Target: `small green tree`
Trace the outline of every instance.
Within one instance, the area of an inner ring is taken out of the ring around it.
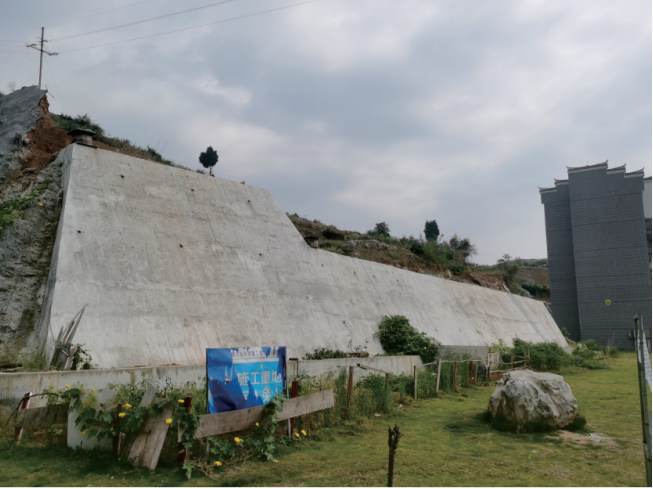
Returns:
[[[426,220],[424,230],[424,235],[427,241],[437,241],[440,235],[440,231],[437,222],[434,220],[430,221]]]
[[[390,231],[389,227],[385,222],[381,222],[376,224],[374,229],[370,231],[367,232],[368,235],[377,235],[379,236],[390,237]]]
[[[206,151],[201,153],[199,157],[199,161],[204,167],[209,169],[210,175],[213,176],[212,169],[218,161],[219,157],[216,151],[210,146],[209,146]]]

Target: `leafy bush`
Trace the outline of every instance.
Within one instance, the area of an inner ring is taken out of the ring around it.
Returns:
[[[550,295],[550,288],[545,285],[540,285],[532,283],[525,283],[520,286],[531,294],[534,296]]]
[[[410,323],[408,319],[403,316],[386,316],[379,322],[379,331],[375,334],[380,340],[382,346],[386,353],[390,355],[419,355],[424,363],[429,363],[434,361],[438,353],[438,344],[424,333],[418,332]]]
[[[319,349],[315,349],[313,354],[309,353],[305,355],[304,360],[317,360],[337,358],[346,358],[346,354],[338,349],[334,351],[328,348],[323,348]]]
[[[420,256],[424,255],[425,249],[425,245],[421,243],[417,242],[415,242],[410,245],[410,251],[416,255]]]
[[[374,229],[367,232],[368,235],[377,236],[390,237],[390,231],[389,227],[385,222],[381,222],[376,224]]]
[[[523,356],[530,355],[531,368],[538,370],[559,370],[561,367],[570,365],[574,359],[570,355],[565,352],[563,348],[554,343],[531,343],[516,338],[513,342],[513,347],[510,352],[503,355],[502,361],[506,362],[510,362],[511,353],[517,356]]]

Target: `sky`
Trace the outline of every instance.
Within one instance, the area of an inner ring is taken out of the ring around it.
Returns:
[[[651,0],[508,1],[504,0],[232,0],[208,7],[214,0],[102,0],[0,0],[0,92],[13,82],[19,87],[38,84],[38,51],[23,46],[36,41],[45,26],[45,49],[60,54],[44,58],[42,83],[49,91],[50,111],[72,115],[87,114],[112,135],[156,148],[167,158],[194,169],[201,167],[197,156],[210,145],[219,153],[216,176],[268,189],[284,210],[348,230],[366,231],[385,221],[394,236],[420,236],[426,220],[436,220],[444,236],[468,237],[478,248],[475,263],[492,264],[505,253],[522,258],[546,258],[544,213],[537,187],[553,187],[553,178],[566,178],[566,167],[604,162],[651,174],[652,123]],[[105,29],[162,16],[167,17],[112,29]],[[186,9],[197,9],[183,14],[166,16]]]

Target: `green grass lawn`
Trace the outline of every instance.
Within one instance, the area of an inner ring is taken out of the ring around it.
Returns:
[[[609,361],[610,369],[594,371],[576,368],[563,374],[579,402],[579,413],[586,417],[588,423],[584,431],[520,434],[497,432],[480,420],[494,387],[477,386],[465,389],[460,393],[443,394],[437,399],[421,400],[405,408],[402,416],[353,423],[345,428],[324,429],[310,434],[308,440],[280,450],[277,463],[249,461],[232,464],[216,470],[214,480],[195,470],[190,481],[172,465],[162,466],[152,472],[115,461],[112,456],[71,450],[60,445],[44,445],[28,434],[19,447],[5,439],[0,446],[0,484],[4,486],[31,486],[44,485],[67,486],[161,485],[290,486],[386,486],[387,456],[387,425],[396,423],[405,435],[400,442],[395,465],[395,486],[645,486],[645,474],[638,395],[635,353],[622,353],[620,357]],[[605,441],[597,443],[590,440],[589,433],[599,433]]]

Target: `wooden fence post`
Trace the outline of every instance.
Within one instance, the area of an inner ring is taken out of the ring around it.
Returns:
[[[455,391],[457,384],[457,361],[454,361],[453,364],[454,367],[453,372],[453,388]]]
[[[437,374],[436,387],[436,392],[439,391],[440,381],[441,371],[442,361],[440,360],[438,360]]]
[[[385,374],[385,390],[387,390],[388,389],[389,381],[390,374]]]
[[[471,359],[469,362],[469,377],[470,383],[474,381],[473,370],[473,362]]]
[[[181,468],[186,461],[188,455],[188,451],[183,445],[183,441],[179,440],[178,445],[179,452],[178,459],[178,464]],[[190,412],[192,409],[192,396],[187,396],[184,400],[184,405]]]
[[[417,367],[415,364],[414,369],[414,400],[416,400],[418,399],[417,388]]]
[[[349,369],[348,389],[347,394],[347,407],[349,410],[350,406],[351,400],[352,395],[353,385],[354,367],[352,365]]]
[[[476,361],[475,364],[474,382],[475,384],[477,381],[478,373],[478,369],[479,361]]]
[[[30,402],[31,398],[30,397],[32,393],[30,392],[29,392],[24,395],[21,405],[21,411],[24,410],[28,409]],[[22,426],[20,427],[16,427],[15,430],[15,439],[18,443],[19,442],[23,432],[23,428]]]
[[[297,380],[293,380],[292,385],[291,394],[291,398],[296,398],[298,395],[298,387],[299,381]],[[293,417],[294,418],[290,418],[290,437],[294,431],[295,418]]]

